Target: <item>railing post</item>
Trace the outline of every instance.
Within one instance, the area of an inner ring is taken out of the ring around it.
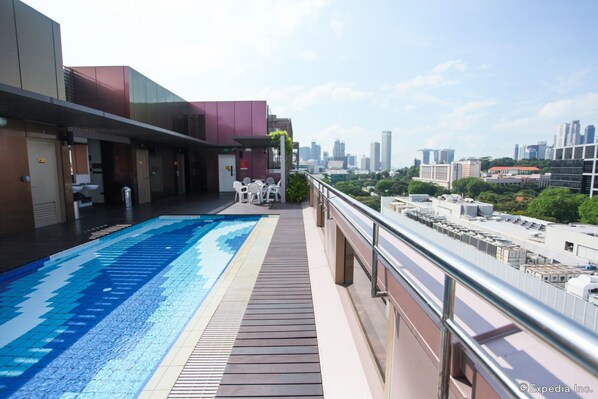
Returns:
[[[439,369],[438,392],[437,399],[448,399],[449,387],[452,353],[452,335],[446,321],[452,319],[454,310],[455,288],[455,283],[454,279],[447,275],[445,275],[443,303],[443,311],[441,321],[441,336],[439,360]]]
[[[378,293],[377,288],[377,268],[378,258],[377,247],[379,239],[379,225],[375,221],[373,225],[372,240],[372,254],[371,277],[371,297],[376,298]]]

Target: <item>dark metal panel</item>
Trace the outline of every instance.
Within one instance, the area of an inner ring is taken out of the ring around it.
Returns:
[[[57,96],[59,99],[66,100],[65,84],[64,79],[63,61],[62,52],[61,36],[60,25],[54,21],[51,21],[52,23],[53,43],[54,47],[54,63],[56,80],[57,92]]]
[[[125,92],[124,66],[112,66],[110,67],[99,67],[95,68],[97,81],[97,91],[98,97],[97,108],[109,113],[125,117],[129,117],[128,110],[128,99]]]
[[[58,98],[56,74],[56,60],[54,50],[54,35],[52,27],[53,21],[22,2],[16,0],[15,5],[16,24],[18,41],[22,88],[28,90],[53,97]]]
[[[19,63],[16,28],[15,24],[14,15],[13,1],[6,1],[4,0],[0,2],[0,82],[17,87],[21,87],[21,81]]]

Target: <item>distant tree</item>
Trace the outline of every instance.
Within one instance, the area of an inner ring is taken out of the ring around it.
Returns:
[[[495,205],[498,204],[501,196],[491,191],[484,191],[479,194],[477,199],[482,202],[490,203]]]
[[[407,191],[408,187],[408,183],[395,179],[381,179],[375,186],[377,193],[381,195],[405,195]]]
[[[580,205],[578,209],[580,217],[580,221],[583,223],[592,224],[598,224],[598,196],[593,196],[592,198],[588,198]]]
[[[380,212],[381,204],[380,205],[381,200],[380,197],[374,196],[359,196],[361,197],[356,197],[356,199],[365,205],[368,206],[376,211]]]
[[[441,187],[433,183],[415,180],[412,180],[408,186],[408,194],[427,194],[431,196],[434,196],[441,191],[443,191]]]
[[[499,158],[491,160],[490,165],[490,167],[501,166],[513,166],[516,164],[515,160],[509,157],[502,157],[504,158]]]
[[[456,194],[464,195],[466,197],[477,198],[480,193],[484,191],[492,191],[492,186],[479,178],[475,177],[468,177],[456,180],[452,184],[452,192]]]
[[[487,156],[480,158],[481,170],[486,171],[489,169],[491,162],[491,157]]]
[[[354,196],[360,196],[364,194],[364,193],[359,185],[358,185],[353,182],[344,182],[342,181],[335,184],[335,188],[336,188],[346,194]]]
[[[569,189],[563,188],[547,188],[540,193],[537,197],[530,201],[527,207],[527,213],[531,216],[546,220],[562,223],[570,223],[579,220],[578,208],[584,201],[587,197],[582,194],[577,194],[571,193]]]

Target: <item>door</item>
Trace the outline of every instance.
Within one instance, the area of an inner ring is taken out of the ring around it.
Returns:
[[[186,193],[185,180],[185,159],[184,154],[177,153],[176,157],[177,167],[176,171],[177,175],[177,195],[183,195]]]
[[[220,154],[218,157],[219,191],[222,192],[234,192],[233,183],[236,179],[236,161],[234,155],[230,155]]]
[[[148,150],[136,149],[136,171],[137,175],[138,197],[138,203],[141,204],[150,202],[151,198],[150,191],[150,183],[149,160],[149,154]]]
[[[63,218],[59,180],[56,141],[46,140],[27,139],[27,145],[29,169],[31,181],[31,187],[34,217],[35,227],[37,228],[62,222]]]

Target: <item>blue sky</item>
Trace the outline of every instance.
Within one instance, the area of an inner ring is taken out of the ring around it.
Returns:
[[[296,141],[306,146],[314,139],[331,153],[334,139],[345,141],[347,153],[359,155],[369,154],[369,143],[380,140],[382,130],[393,130],[392,166],[400,167],[412,164],[419,148],[455,148],[457,158],[489,155],[493,157],[512,156],[515,144],[534,144],[541,139],[551,143],[560,123],[580,118],[583,131],[587,124],[598,124],[598,21],[598,1],[589,0],[456,0],[452,1],[264,0],[208,0],[138,1],[24,0],[28,4],[61,24],[64,64],[68,66],[93,65],[129,65],[187,100],[267,100],[274,114],[292,118]]]

